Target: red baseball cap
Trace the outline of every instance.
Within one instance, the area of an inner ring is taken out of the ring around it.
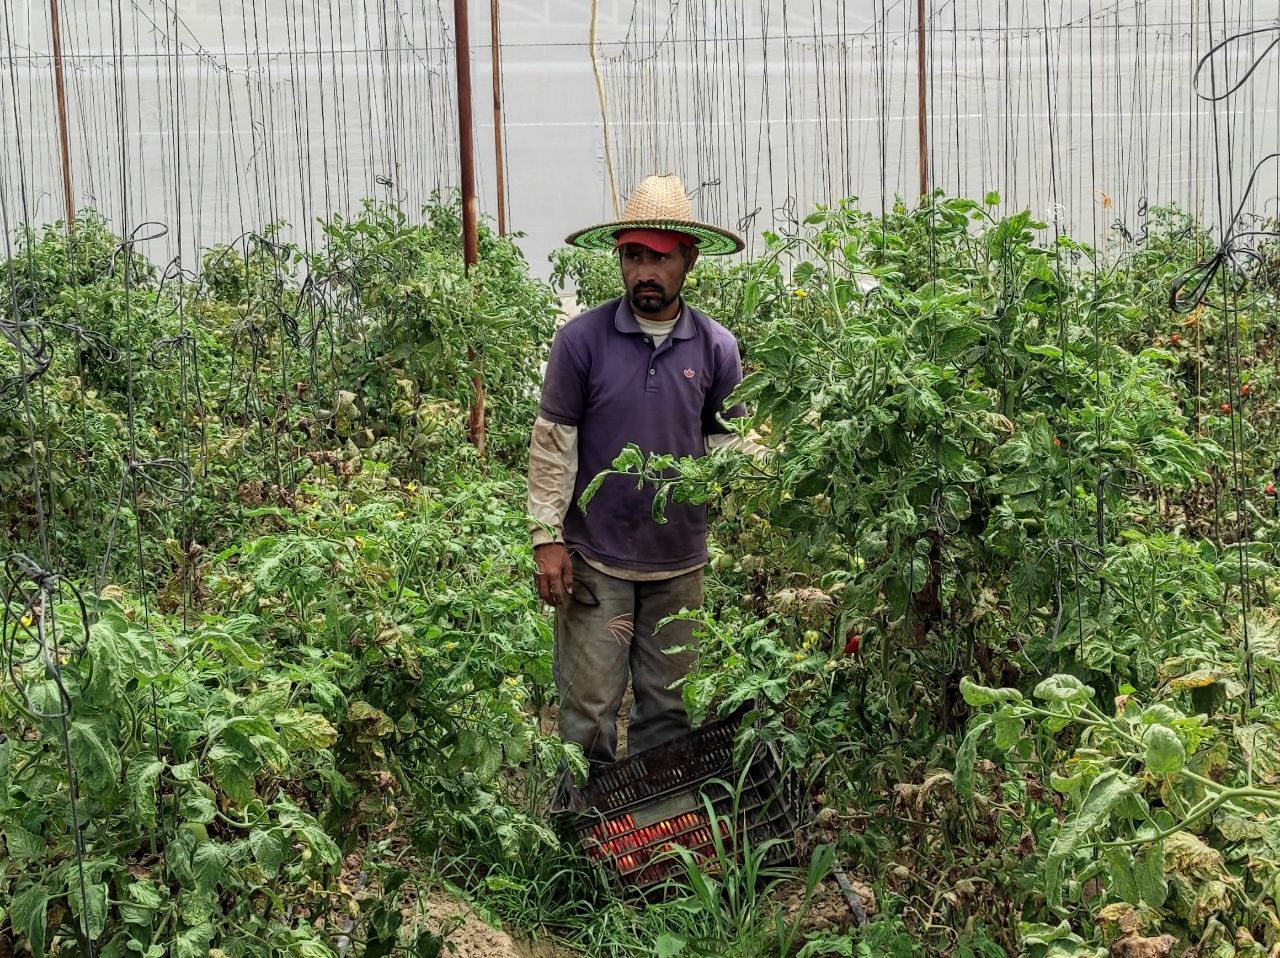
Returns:
[[[620,230],[615,235],[615,248],[631,243],[642,245],[660,254],[670,253],[678,246],[693,247],[697,240],[689,234],[675,230],[638,228]]]

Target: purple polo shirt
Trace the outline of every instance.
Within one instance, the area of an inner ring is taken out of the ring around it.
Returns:
[[[577,504],[582,491],[599,472],[607,469],[626,444],[633,443],[646,453],[699,457],[705,454],[705,435],[727,432],[715,417],[722,412],[724,400],[743,378],[738,344],[728,329],[686,305],[667,339],[657,349],[639,327],[625,297],[584,312],[563,326],[554,337],[543,386],[539,413],[544,419],[578,428],[578,468],[573,499],[563,528],[566,545],[603,564],[642,571],[683,569],[706,561],[707,506],[671,502],[666,511],[667,522],[659,525],[652,517],[653,487],[636,488],[636,479],[614,475],[607,478],[592,500],[585,516]],[[737,405],[723,414],[725,419],[745,416],[745,409]]]

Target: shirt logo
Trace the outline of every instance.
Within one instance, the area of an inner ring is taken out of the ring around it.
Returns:
[[[692,380],[697,375],[696,371],[690,368],[684,368],[683,372],[684,378]]]

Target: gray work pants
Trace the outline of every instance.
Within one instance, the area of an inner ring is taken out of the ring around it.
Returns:
[[[688,733],[691,724],[679,688],[668,687],[686,676],[696,662],[692,622],[676,621],[657,629],[658,621],[684,608],[699,609],[703,598],[703,573],[701,569],[667,580],[640,582],[617,579],[594,569],[574,553],[574,596],[557,609],[555,619],[554,674],[560,697],[559,723],[561,739],[579,743],[591,763],[612,763],[616,760],[617,717],[630,676],[634,697],[628,736],[628,751],[634,753]],[[689,651],[665,655],[665,650],[675,646],[691,647]]]

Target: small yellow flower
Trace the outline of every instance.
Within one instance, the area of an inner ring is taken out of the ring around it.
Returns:
[[[418,487],[416,483],[411,481],[407,484],[407,488],[408,492],[412,493],[416,493]]]
[[[32,625],[33,621],[33,617],[29,612],[22,617],[21,621],[22,627],[28,628]]]
[[[510,687],[513,687],[519,685],[521,681],[518,677],[513,676],[509,676],[504,680],[504,684]]]
[[[344,514],[351,514],[353,510],[353,506],[349,503],[345,503],[343,506],[343,510]]]
[[[396,519],[404,519],[406,514],[404,511],[397,511],[395,515]]]
[[[804,298],[808,296],[807,291],[801,288],[796,288],[798,289],[793,290],[793,295],[798,298]]]
[[[443,646],[444,651],[452,651],[458,647],[458,643],[452,641],[448,641]]]

